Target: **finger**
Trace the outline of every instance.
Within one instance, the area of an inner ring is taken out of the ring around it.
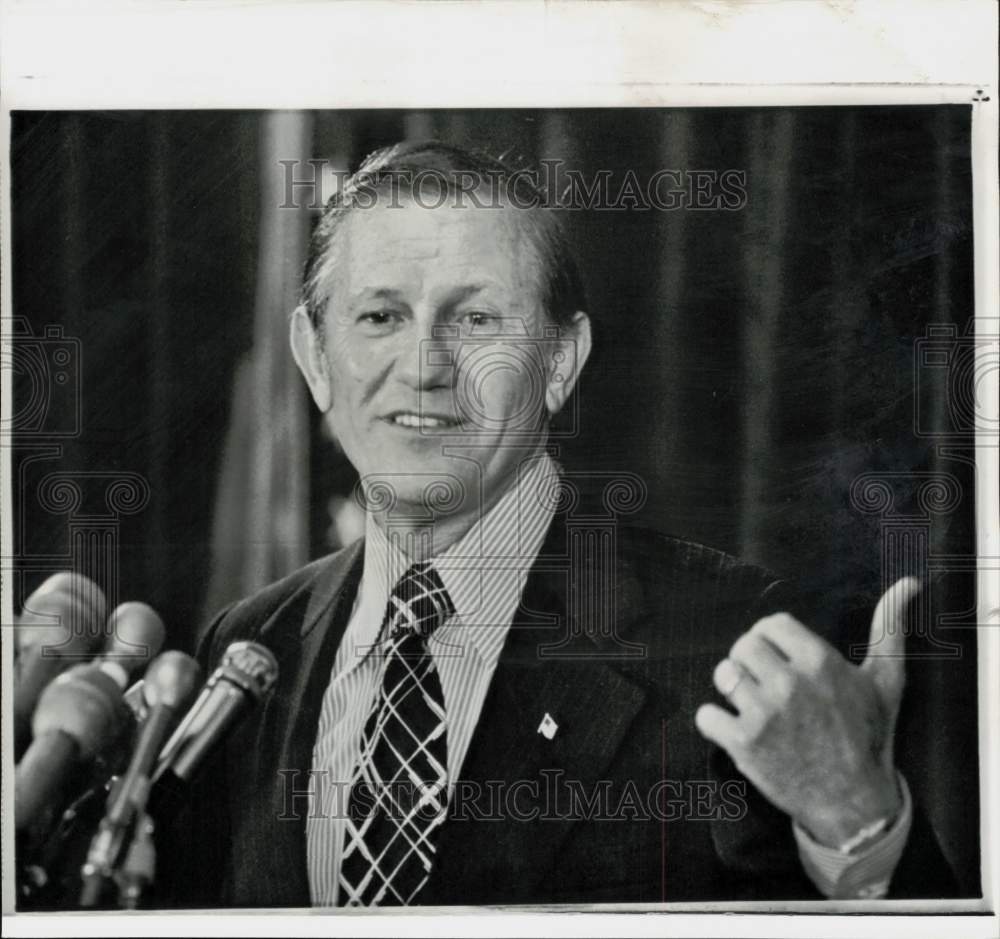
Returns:
[[[754,710],[757,705],[754,693],[756,685],[756,680],[751,672],[744,666],[727,658],[718,663],[713,673],[713,682],[716,688],[741,714]]]
[[[880,599],[872,618],[868,651],[861,667],[873,680],[886,707],[893,714],[901,698],[905,677],[905,617],[909,604],[919,593],[922,588],[920,581],[912,577],[904,577],[897,581]]]
[[[775,645],[758,632],[748,631],[735,642],[730,651],[729,658],[748,669],[761,687],[783,680],[788,670],[788,661]]]
[[[902,656],[905,651],[905,617],[910,603],[922,590],[921,581],[913,577],[902,577],[884,593],[876,607],[871,624],[868,652],[862,666],[867,666],[873,658]]]
[[[788,613],[778,613],[763,618],[755,623],[751,631],[765,638],[776,647],[779,652],[786,657],[793,667],[811,671],[818,669],[828,658],[831,652],[836,652],[831,645]]]
[[[731,754],[738,748],[741,737],[738,719],[717,705],[706,702],[697,710],[695,716],[695,725],[702,736],[718,745]]]

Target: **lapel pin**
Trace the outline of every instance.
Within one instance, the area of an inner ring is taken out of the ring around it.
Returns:
[[[537,730],[537,732],[543,735],[547,739],[552,741],[558,729],[558,725],[549,713],[546,712]]]

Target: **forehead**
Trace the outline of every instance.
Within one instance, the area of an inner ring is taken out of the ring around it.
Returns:
[[[527,211],[508,206],[490,207],[448,204],[431,208],[402,197],[396,205],[381,200],[371,208],[356,207],[348,214],[335,239],[333,249],[335,273],[330,292],[355,294],[366,289],[388,288],[406,292],[445,289],[469,283],[486,283],[525,302],[538,299],[538,268],[535,251],[519,213]]]

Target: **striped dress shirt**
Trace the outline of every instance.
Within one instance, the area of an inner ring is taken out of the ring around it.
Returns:
[[[459,776],[486,694],[531,567],[537,557],[554,512],[558,467],[546,454],[522,466],[515,481],[497,503],[460,540],[432,560],[452,600],[456,612],[428,640],[439,675],[446,709],[449,789]],[[369,516],[366,525],[363,573],[359,590],[324,694],[313,756],[306,835],[307,861],[312,905],[336,906],[351,775],[358,760],[363,726],[379,691],[380,657],[369,652],[377,642],[390,592],[412,562],[400,543]],[[913,808],[905,781],[900,778],[903,806],[899,816],[883,836],[857,854],[846,855],[817,843],[797,825],[793,827],[802,865],[821,893],[832,898],[872,898],[884,895],[907,840]]]
[[[558,478],[558,468],[546,454],[520,467],[517,478],[495,506],[453,545],[432,560],[452,600],[455,612],[427,641],[440,678],[446,711],[449,788],[458,778],[499,656],[530,570],[538,554],[553,515],[554,501],[551,495]],[[363,573],[356,601],[336,656],[329,685],[324,693],[313,757],[306,836],[311,899],[314,906],[336,905],[350,778],[360,755],[362,727],[379,692],[380,657],[369,652],[377,641],[391,590],[412,562],[395,538],[368,516]]]

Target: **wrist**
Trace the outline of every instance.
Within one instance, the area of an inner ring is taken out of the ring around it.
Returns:
[[[846,854],[859,850],[890,828],[902,810],[904,801],[894,772],[891,781],[866,792],[855,792],[851,798],[837,805],[830,806],[822,813],[808,819],[801,819],[797,822],[819,844],[839,850]]]

